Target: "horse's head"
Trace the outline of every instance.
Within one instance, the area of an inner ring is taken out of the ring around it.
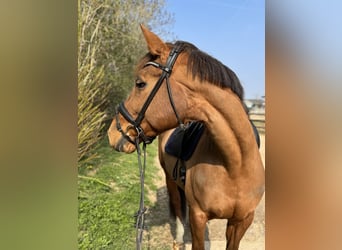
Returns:
[[[151,142],[157,135],[166,130],[177,126],[177,124],[182,122],[182,114],[177,111],[186,109],[186,101],[184,97],[181,93],[184,92],[184,87],[177,83],[186,72],[186,64],[180,55],[182,49],[176,45],[166,44],[156,35],[141,25],[143,34],[148,46],[149,52],[138,64],[136,74],[135,86],[125,101],[119,105],[116,115],[108,131],[108,135],[110,143],[115,149],[121,152],[132,153],[136,148],[136,143],[143,141],[147,143]]]

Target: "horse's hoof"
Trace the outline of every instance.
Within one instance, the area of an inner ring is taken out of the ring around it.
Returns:
[[[175,241],[173,243],[173,250],[185,250],[185,245],[182,241],[182,243],[179,243]]]

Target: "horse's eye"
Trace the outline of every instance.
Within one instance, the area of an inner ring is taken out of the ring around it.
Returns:
[[[143,89],[146,85],[146,83],[142,81],[137,81],[136,83],[136,87],[140,89]]]

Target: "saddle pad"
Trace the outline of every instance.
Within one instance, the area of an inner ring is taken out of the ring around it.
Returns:
[[[165,151],[169,154],[180,159],[185,161],[189,160],[194,151],[203,132],[205,127],[203,123],[199,122],[192,122],[184,129],[179,127],[175,129],[169,138],[165,146]]]

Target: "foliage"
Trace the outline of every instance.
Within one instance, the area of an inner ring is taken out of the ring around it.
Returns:
[[[105,117],[105,113],[100,110],[100,103],[96,103],[94,99],[99,95],[99,87],[102,83],[103,74],[101,69],[97,74],[95,69],[90,68],[84,77],[80,76],[79,88],[78,103],[78,160],[87,161],[91,160],[95,155],[92,150],[97,143],[100,138],[100,132],[103,127],[103,121]]]
[[[115,152],[110,149],[105,139],[98,150],[100,157],[95,165],[91,167],[84,167],[80,168],[79,185],[79,226],[78,243],[79,249],[135,249],[135,242],[134,215],[139,206],[140,188],[139,172],[136,153],[128,155]],[[157,187],[153,184],[153,177],[158,168],[154,165],[157,149],[157,143],[155,142],[147,147],[147,163],[145,179],[145,190],[155,192]],[[147,191],[145,195],[147,207],[150,204]]]
[[[78,161],[86,161],[94,157],[94,148],[107,124],[113,116],[115,107],[120,101],[124,99],[131,87],[134,79],[132,74],[135,64],[138,60],[146,51],[146,46],[143,40],[139,25],[141,23],[148,25],[157,33],[164,36],[170,35],[165,30],[168,25],[172,23],[172,17],[164,8],[165,0],[79,0],[78,37],[78,76],[79,82],[78,113],[79,117],[78,124],[78,140],[79,144],[78,153]]]

